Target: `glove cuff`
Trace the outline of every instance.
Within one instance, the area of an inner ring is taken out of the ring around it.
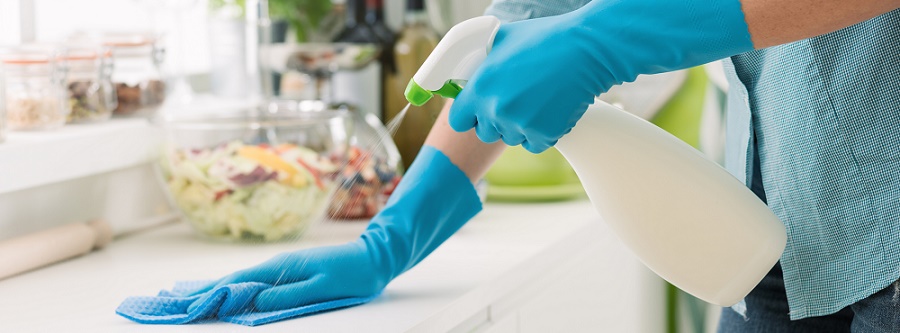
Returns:
[[[376,265],[389,273],[384,285],[393,278],[417,264],[479,212],[482,208],[481,202],[473,185],[463,171],[451,162],[449,158],[436,148],[429,146],[424,146],[388,201],[385,208],[373,218],[367,229],[360,237],[359,241],[363,243]]]
[[[652,74],[688,68],[754,50],[752,40],[739,0],[705,0],[683,1],[653,0],[610,0],[606,1],[594,1],[571,13],[578,28],[572,30],[576,39],[587,41],[594,54],[602,54],[604,59],[597,59],[608,68],[616,84],[633,81],[639,74]],[[604,49],[609,51],[596,52]]]

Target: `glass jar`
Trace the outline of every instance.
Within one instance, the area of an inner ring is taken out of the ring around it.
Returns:
[[[331,218],[342,220],[352,220],[369,219],[379,212],[384,206],[402,177],[403,171],[400,154],[389,133],[380,120],[374,115],[361,112],[345,104],[340,107],[351,110],[354,118],[354,135],[350,142],[351,148],[348,155],[349,160],[341,169],[339,180],[340,184],[336,189],[328,211]]]
[[[97,47],[70,47],[65,52],[62,63],[67,70],[67,79],[66,83],[67,93],[66,107],[70,109],[67,123],[75,123],[101,121],[109,119],[117,105],[117,98],[111,75],[113,66],[111,52]]]
[[[165,98],[166,85],[163,80],[160,68],[164,52],[155,38],[144,35],[106,35],[103,40],[103,45],[110,48],[115,63],[113,69],[111,77],[116,90],[117,106],[112,113],[117,116],[152,116],[163,102]]]
[[[41,46],[24,46],[0,51],[0,61],[5,71],[5,90],[6,124],[10,130],[37,130],[52,129],[60,127],[65,123],[69,110],[64,106],[65,94],[64,82],[66,74],[64,68],[59,66],[57,50],[51,47]]]

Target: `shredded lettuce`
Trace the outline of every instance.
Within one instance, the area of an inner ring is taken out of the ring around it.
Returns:
[[[168,151],[162,162],[162,170],[172,197],[189,222],[201,233],[217,239],[274,241],[301,234],[313,222],[321,217],[329,203],[328,196],[333,185],[332,177],[314,179],[334,172],[338,168],[326,158],[307,148],[293,145],[283,145],[276,148],[247,145],[237,141],[207,149],[173,149]]]

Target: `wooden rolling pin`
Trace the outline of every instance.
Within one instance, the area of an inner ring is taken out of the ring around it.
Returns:
[[[8,277],[71,258],[89,253],[94,249],[98,249],[108,244],[112,239],[112,230],[108,224],[99,220],[86,223],[73,223],[3,241],[0,241],[0,280]]]

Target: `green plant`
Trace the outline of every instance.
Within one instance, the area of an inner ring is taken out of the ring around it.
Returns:
[[[282,19],[288,22],[296,32],[296,38],[298,42],[306,42],[312,40],[314,35],[322,24],[322,20],[332,11],[332,0],[269,0],[269,14],[272,19]],[[240,8],[240,17],[244,17],[244,11],[246,0],[210,0],[210,7],[215,10],[225,8]]]
[[[234,12],[236,18],[243,18],[245,14],[245,0],[210,0],[209,5],[210,9],[215,10],[222,10],[226,8]]]
[[[296,38],[298,42],[306,42],[312,40],[314,35],[321,25],[322,21],[332,10],[332,4],[331,0],[273,0],[269,2],[270,15],[274,18],[278,18],[285,19],[296,32]]]

